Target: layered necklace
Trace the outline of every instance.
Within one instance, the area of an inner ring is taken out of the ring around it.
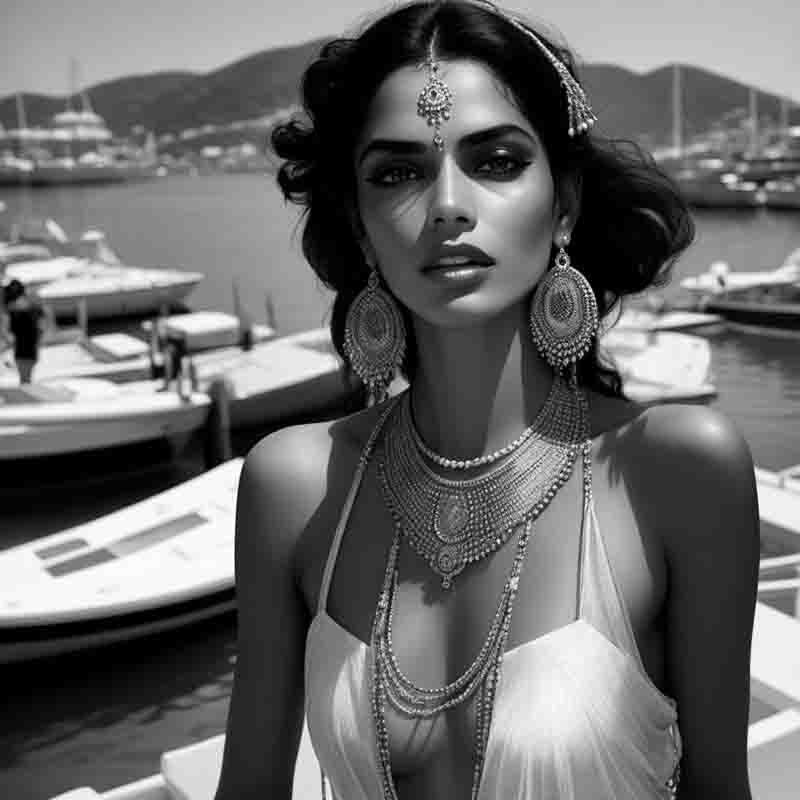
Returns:
[[[591,475],[586,402],[579,390],[556,377],[548,398],[532,426],[505,450],[508,459],[483,475],[466,480],[447,480],[432,472],[422,455],[437,455],[420,447],[421,439],[414,429],[408,393],[402,398],[394,426],[387,430],[378,462],[378,473],[385,500],[395,518],[395,529],[371,632],[371,701],[384,800],[398,800],[390,767],[390,748],[385,713],[387,703],[408,718],[431,718],[477,695],[471,800],[478,796],[500,672],[522,568],[534,521],[570,475],[579,450],[583,452],[585,481]],[[465,672],[443,687],[420,687],[401,670],[391,641],[398,578],[397,559],[402,538],[406,539],[416,552],[426,559],[445,587],[452,587],[452,580],[465,566],[495,551],[521,526],[516,553],[483,645]],[[480,458],[477,465],[491,463],[500,457]]]
[[[441,458],[425,446],[413,424],[409,392],[402,399],[398,421],[387,433],[378,470],[385,502],[410,545],[441,578],[443,588],[451,588],[455,577],[468,565],[485,557],[503,545],[518,526],[540,514],[570,474],[584,433],[585,410],[582,395],[557,376],[546,400],[532,425],[514,442],[501,450],[507,458],[500,460],[496,453],[464,463]],[[499,462],[488,471],[474,478],[448,479],[434,473],[425,457],[443,465],[461,468]]]

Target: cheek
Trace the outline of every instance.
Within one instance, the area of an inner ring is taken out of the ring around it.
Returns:
[[[383,272],[393,271],[415,261],[425,223],[424,211],[418,198],[395,198],[390,204],[381,198],[372,198],[366,194],[364,201],[362,218],[365,230],[375,252],[380,266]]]
[[[552,190],[548,184],[534,187],[528,191],[523,191],[516,197],[497,207],[495,213],[496,229],[502,238],[503,245],[509,258],[513,259],[516,253],[527,265],[543,263],[546,267],[546,260],[549,256],[556,219]]]

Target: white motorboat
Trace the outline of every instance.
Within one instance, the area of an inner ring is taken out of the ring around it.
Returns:
[[[233,543],[235,500],[242,459],[233,459],[195,478],[121,510],[54,535],[0,552],[0,663],[32,659],[120,641],[181,626],[233,609],[234,593]]]
[[[222,349],[199,354],[194,360],[200,390],[209,391],[214,383],[224,381],[226,387],[231,428],[257,427],[275,424],[287,418],[316,413],[340,404],[360,391],[358,382],[347,378],[340,360],[334,349],[328,328],[318,328],[278,338],[246,350],[239,348]]]
[[[663,331],[679,331],[710,327],[718,324],[723,320],[720,315],[681,310],[672,310],[655,312],[648,310],[631,308],[624,311],[613,325],[614,330],[628,330],[652,332]]]
[[[623,391],[628,398],[646,404],[666,402],[706,402],[716,396],[716,390],[709,378],[711,351],[709,343],[701,337],[668,331],[650,332],[632,329],[619,329],[615,327],[601,335],[600,343],[601,353],[605,353],[620,373],[623,380]]]
[[[163,437],[172,438],[198,430],[206,423],[212,403],[208,393],[216,382],[224,382],[226,428],[278,425],[282,420],[326,410],[350,397],[357,389],[355,383],[345,379],[339,358],[335,355],[328,330],[322,327],[255,345],[249,350],[233,347],[210,350],[191,356],[196,387],[188,387],[190,376],[183,372],[174,388],[166,389],[163,380],[142,380],[120,383],[94,378],[66,378],[25,385],[0,386],[0,462],[22,458],[98,449]]]
[[[206,393],[189,391],[183,397],[175,391],[163,391],[163,381],[147,380],[119,384],[95,378],[70,378],[56,382],[0,387],[0,463],[27,458],[85,451],[163,438],[175,439],[199,429],[205,422],[212,402]]]
[[[153,323],[149,321],[142,324],[144,332],[142,337],[123,332],[117,332],[87,336],[80,331],[67,331],[67,337],[57,330],[51,334],[52,341],[41,346],[33,377],[38,381],[75,377],[103,378],[117,381],[144,380],[159,371],[164,359],[157,342],[152,343]],[[239,351],[245,336],[240,321],[236,316],[216,311],[200,311],[158,318],[157,323],[160,330],[159,340],[181,340],[186,353],[194,355],[203,352],[199,359],[207,358],[205,351],[213,350],[218,359],[224,352],[230,356]],[[12,351],[8,350],[0,360],[0,386],[17,385],[19,380]],[[275,331],[270,325],[254,324],[249,327],[248,335],[251,342],[256,345],[275,338]]]
[[[172,307],[180,304],[204,277],[202,273],[178,270],[135,267],[117,264],[107,264],[72,256],[63,256],[40,260],[22,261],[7,265],[5,272],[7,279],[18,279],[36,295],[43,305],[50,308],[56,317],[70,317],[85,313],[91,318],[102,318],[153,313],[164,307]],[[83,303],[85,310],[79,310]]]
[[[719,314],[732,324],[753,328],[800,332],[800,249],[788,256],[784,264],[777,269],[746,272],[731,271],[725,262],[714,262],[706,273],[683,279],[680,285],[694,296],[701,310]]]

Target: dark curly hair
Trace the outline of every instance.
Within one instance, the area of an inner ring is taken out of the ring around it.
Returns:
[[[595,132],[569,138],[567,101],[556,71],[533,40],[490,6],[467,0],[412,2],[378,19],[357,37],[329,41],[302,77],[304,116],[275,127],[271,144],[282,161],[277,180],[286,199],[305,207],[302,244],[306,258],[324,284],[335,292],[331,324],[333,340],[342,357],[346,309],[364,287],[369,273],[352,224],[356,214],[356,179],[352,157],[371,101],[384,79],[399,67],[423,63],[434,35],[437,54],[442,59],[468,58],[484,63],[508,88],[515,102],[540,136],[556,183],[571,174],[581,186],[581,211],[572,233],[570,252],[573,263],[584,273],[595,293],[601,318],[615,308],[621,297],[664,282],[675,258],[693,241],[694,227],[687,207],[675,185],[635,143],[604,138]],[[578,381],[605,394],[622,395],[618,372],[601,362],[596,344],[578,363]],[[536,31],[541,42],[576,74],[572,54]],[[406,318],[409,341],[403,372],[411,378],[417,365],[412,326]]]

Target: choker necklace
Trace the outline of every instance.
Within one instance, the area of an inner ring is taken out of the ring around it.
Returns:
[[[469,479],[446,479],[432,471],[415,441],[408,392],[402,399],[396,420],[385,436],[377,467],[385,503],[412,549],[425,559],[441,579],[443,588],[451,588],[455,577],[468,565],[485,557],[503,545],[519,525],[537,519],[570,475],[581,444],[588,436],[586,402],[582,393],[557,376],[548,397],[532,427],[508,458],[480,476]]]
[[[494,452],[470,459],[462,460],[450,459],[440,455],[427,446],[424,442],[414,422],[413,403],[409,397],[410,431],[416,447],[430,460],[443,468],[463,470],[487,465],[513,452],[527,440],[541,425],[542,418],[548,407],[548,401],[546,401],[533,423],[522,432],[518,437],[508,444]],[[551,396],[555,390],[556,385],[555,380],[550,391]]]

